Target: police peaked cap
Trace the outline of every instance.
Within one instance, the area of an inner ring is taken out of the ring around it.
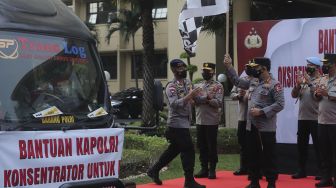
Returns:
[[[203,69],[208,70],[215,70],[216,66],[214,63],[210,63],[206,62],[208,63],[203,63],[203,68],[201,69],[205,70]]]
[[[178,59],[174,59],[170,61],[170,66],[171,68],[186,67],[186,65],[182,60]]]
[[[306,61],[311,64],[318,66],[322,66],[321,60],[317,57],[310,57],[306,58]]]
[[[249,64],[250,67],[255,67],[259,65],[264,66],[268,68],[270,68],[271,62],[269,58],[261,57],[257,57],[253,59],[252,59],[250,63]]]
[[[324,59],[321,60],[322,62],[327,63],[327,62],[330,63],[336,63],[336,54],[324,54]]]

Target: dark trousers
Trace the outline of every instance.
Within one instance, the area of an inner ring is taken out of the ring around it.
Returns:
[[[246,121],[238,121],[238,130],[237,132],[238,142],[240,146],[240,169],[245,170],[247,169],[248,158],[246,144],[246,125]]]
[[[217,145],[217,141],[218,125],[197,125],[197,145],[200,151],[200,153],[199,157],[202,167],[208,167],[208,163],[215,164],[218,162]]]
[[[300,170],[305,171],[306,163],[308,154],[309,138],[310,134],[312,137],[312,139],[316,157],[317,161],[318,168],[320,168],[320,160],[318,142],[318,122],[313,120],[299,120],[298,123],[297,141],[297,145],[299,157],[298,161],[299,167]]]
[[[321,166],[322,178],[324,179],[328,179],[332,177],[332,176],[336,178],[336,125],[328,125],[320,124],[318,128],[318,134],[320,150],[321,158]]]
[[[276,166],[276,157],[275,153],[276,141],[276,132],[260,132],[252,125],[251,131],[247,131],[247,145],[249,164],[248,168],[249,172],[249,176],[251,179],[251,181],[258,181],[260,176],[261,176],[260,172],[262,171],[266,178],[268,182],[272,182],[276,181],[278,174]]]
[[[165,166],[173,160],[179,154],[180,154],[182,165],[184,172],[186,178],[193,178],[194,167],[195,163],[195,153],[194,146],[192,142],[192,139],[188,128],[174,128],[168,127],[166,131],[166,137],[170,144],[160,157],[158,161],[155,165],[156,170],[159,170]]]

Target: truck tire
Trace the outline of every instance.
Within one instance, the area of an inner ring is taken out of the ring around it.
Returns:
[[[155,80],[154,83],[154,92],[153,97],[154,95],[153,101],[153,105],[155,110],[158,111],[162,111],[163,109],[163,87],[161,81],[157,80]]]

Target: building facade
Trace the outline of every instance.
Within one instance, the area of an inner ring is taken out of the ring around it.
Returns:
[[[103,4],[101,0],[63,0],[82,20],[95,25],[95,33],[98,41],[98,49],[103,61],[104,67],[110,74],[111,78],[108,82],[112,93],[125,89],[136,86],[135,81],[134,61],[135,61],[138,73],[138,77],[139,87],[142,87],[141,71],[142,57],[142,28],[135,35],[135,45],[136,55],[135,60],[132,60],[132,53],[133,45],[132,40],[126,41],[122,35],[118,32],[113,33],[109,42],[106,39],[108,28],[108,12],[116,12],[126,6],[120,0],[115,8],[108,10],[104,10]],[[155,23],[154,28],[155,54],[153,69],[155,78],[161,80],[164,86],[173,76],[169,68],[168,62],[172,59],[177,58],[184,52],[180,35],[178,29],[178,17],[184,3],[182,0],[154,0],[153,18]],[[201,78],[201,73],[200,68],[203,62],[207,62],[220,63],[223,58],[225,50],[225,41],[223,37],[202,33],[198,41],[198,45],[196,53],[196,57],[191,58],[191,63],[198,66],[198,71],[195,73],[194,78]],[[244,4],[248,5],[248,0],[234,0],[236,5]],[[246,19],[244,15],[239,11],[242,18]],[[245,10],[243,13],[248,14]]]

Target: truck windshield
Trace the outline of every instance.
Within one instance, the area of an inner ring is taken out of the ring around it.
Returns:
[[[106,101],[106,88],[103,79],[100,66],[94,53],[88,42],[74,39],[65,38],[42,35],[14,32],[7,32],[1,31],[0,36],[0,120],[7,122],[23,122],[29,119],[60,114],[70,114],[74,117],[86,117],[91,113],[98,109],[107,110],[105,105]],[[44,113],[42,116],[40,112],[46,111],[48,109],[54,109],[53,112]]]

